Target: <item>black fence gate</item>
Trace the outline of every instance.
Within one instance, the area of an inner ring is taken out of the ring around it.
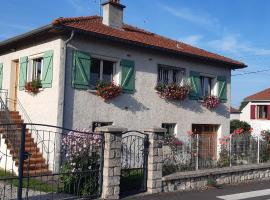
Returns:
[[[122,137],[121,150],[122,151],[121,158],[121,164],[122,168],[121,168],[120,191],[120,195],[125,196],[142,192],[145,192],[147,189],[147,168],[148,150],[149,144],[148,135],[145,134],[138,131],[128,131],[123,133]]]
[[[59,127],[35,124],[0,124],[0,200],[15,199],[39,199],[43,200],[66,199],[90,199],[99,197],[101,193],[102,187],[103,156],[103,136],[96,133],[92,133],[87,130],[70,130]],[[15,112],[10,114],[11,118],[16,121],[19,117]],[[0,113],[0,119],[4,119],[3,113]]]

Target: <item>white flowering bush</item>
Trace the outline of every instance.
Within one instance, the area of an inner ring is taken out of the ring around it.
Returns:
[[[102,143],[102,139],[101,136],[95,133],[91,133],[91,131],[87,129],[81,129],[83,130],[70,131],[67,135],[63,136],[62,141],[62,157],[63,161],[61,169],[61,180],[64,186],[64,192],[71,194],[80,195],[91,195],[95,194],[98,190],[98,182],[100,162],[100,147]]]

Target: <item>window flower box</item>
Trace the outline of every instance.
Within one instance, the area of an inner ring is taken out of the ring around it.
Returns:
[[[200,101],[204,107],[206,107],[208,109],[213,109],[217,107],[218,107],[219,103],[220,103],[220,99],[218,97],[214,96],[205,96],[207,97],[203,97]]]
[[[101,82],[99,84],[98,82],[96,94],[101,97],[106,101],[106,100],[110,100],[118,96],[122,93],[122,89],[121,86],[119,86],[113,83],[114,82],[109,83]]]
[[[41,88],[42,88],[42,85],[40,80],[32,80],[34,81],[28,82],[25,84],[25,91],[30,93],[34,94],[34,95],[39,93]]]
[[[185,85],[181,86],[174,84],[164,85],[166,84],[158,84],[155,89],[161,98],[167,99],[170,100],[178,100],[180,101],[185,99],[188,95],[190,91],[190,87],[189,85]]]

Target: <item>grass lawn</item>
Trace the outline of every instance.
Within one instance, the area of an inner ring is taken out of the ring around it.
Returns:
[[[61,188],[58,188],[55,184],[51,184],[44,182],[46,181],[38,180],[38,178],[34,178],[30,177],[28,181],[28,177],[24,177],[23,182],[23,188],[28,188],[32,190],[44,192],[55,192],[59,190]],[[0,182],[4,182],[12,185],[16,187],[18,187],[18,177],[15,175],[9,172],[6,172],[2,169],[0,169]],[[46,178],[46,177],[47,176],[43,177]]]

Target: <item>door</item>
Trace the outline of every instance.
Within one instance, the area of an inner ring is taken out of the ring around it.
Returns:
[[[12,103],[11,101],[12,106],[12,110],[15,111],[16,111],[17,107],[17,99],[19,83],[18,84],[19,79],[18,81],[19,77],[19,61],[15,61],[14,70],[14,75],[13,90]]]
[[[217,132],[219,127],[218,125],[206,124],[194,124],[192,128],[196,136],[195,138],[196,142],[196,149],[195,149],[198,154],[198,155],[199,161],[198,159],[199,168],[207,168],[212,166],[216,164],[217,158]]]

